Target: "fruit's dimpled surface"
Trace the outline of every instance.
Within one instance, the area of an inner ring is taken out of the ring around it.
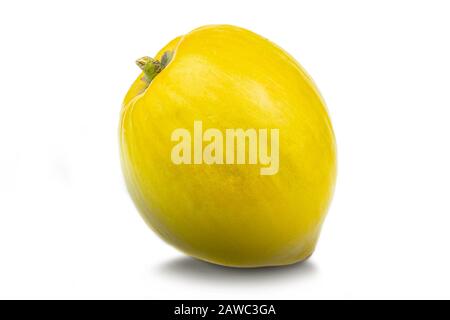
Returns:
[[[251,32],[238,27],[217,25],[202,27],[172,41],[155,57],[160,60],[163,52],[174,50],[173,59],[165,69],[155,77],[147,89],[141,74],[129,90],[123,105],[120,129],[122,164],[129,191],[145,221],[166,241],[190,255],[211,262],[230,266],[251,267],[289,264],[305,259],[312,254],[333,193],[336,173],[336,151],[334,135],[324,102],[310,78],[296,61],[284,51],[269,41]],[[171,150],[176,143],[170,140],[173,131],[178,128],[186,128],[192,132],[195,120],[202,120],[204,129],[216,128],[224,132],[228,128],[279,128],[279,172],[274,175],[260,175],[261,165],[176,165],[171,160]]]

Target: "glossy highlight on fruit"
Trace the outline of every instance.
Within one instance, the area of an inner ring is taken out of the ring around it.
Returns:
[[[212,263],[237,267],[258,267],[291,264],[308,258],[314,251],[333,193],[336,176],[336,148],[333,130],[324,102],[311,79],[293,57],[266,39],[245,29],[228,25],[212,25],[199,28],[169,42],[154,58],[143,57],[136,62],[143,71],[129,89],[123,103],[120,126],[120,143],[122,166],[128,190],[140,213],[146,222],[162,239],[189,255]],[[265,129],[279,132],[279,169],[266,175],[261,174],[261,166],[250,163],[174,163],[170,156],[176,143],[171,138],[175,130],[182,128],[194,133],[194,126],[201,122],[202,130],[213,129],[224,134],[231,128],[253,129],[262,133]]]

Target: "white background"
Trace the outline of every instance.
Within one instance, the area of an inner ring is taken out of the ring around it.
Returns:
[[[183,1],[18,1],[0,2],[0,298],[268,298],[450,298],[450,125],[450,6],[448,1]],[[298,59],[315,80],[327,102],[337,136],[339,159],[339,173],[335,196],[316,252],[308,262],[284,268],[245,270],[223,268],[192,260],[164,243],[148,229],[136,211],[126,191],[120,170],[117,133],[121,100],[139,72],[133,61],[139,56],[154,54],[171,39],[202,25],[217,23],[235,24],[252,30],[274,41]]]

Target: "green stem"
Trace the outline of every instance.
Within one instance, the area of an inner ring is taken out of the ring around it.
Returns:
[[[174,52],[170,51],[166,51],[161,58],[161,62],[155,59],[151,58],[147,56],[141,58],[136,61],[137,66],[143,71],[144,75],[143,80],[149,84],[154,78],[157,74],[161,72],[168,64],[172,58]]]

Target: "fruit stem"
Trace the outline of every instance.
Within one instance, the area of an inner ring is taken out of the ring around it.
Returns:
[[[155,76],[159,73],[168,65],[171,60],[173,55],[173,51],[166,51],[161,58],[161,61],[145,56],[137,60],[136,61],[137,66],[143,71],[144,75],[143,80],[149,84],[151,83]]]

